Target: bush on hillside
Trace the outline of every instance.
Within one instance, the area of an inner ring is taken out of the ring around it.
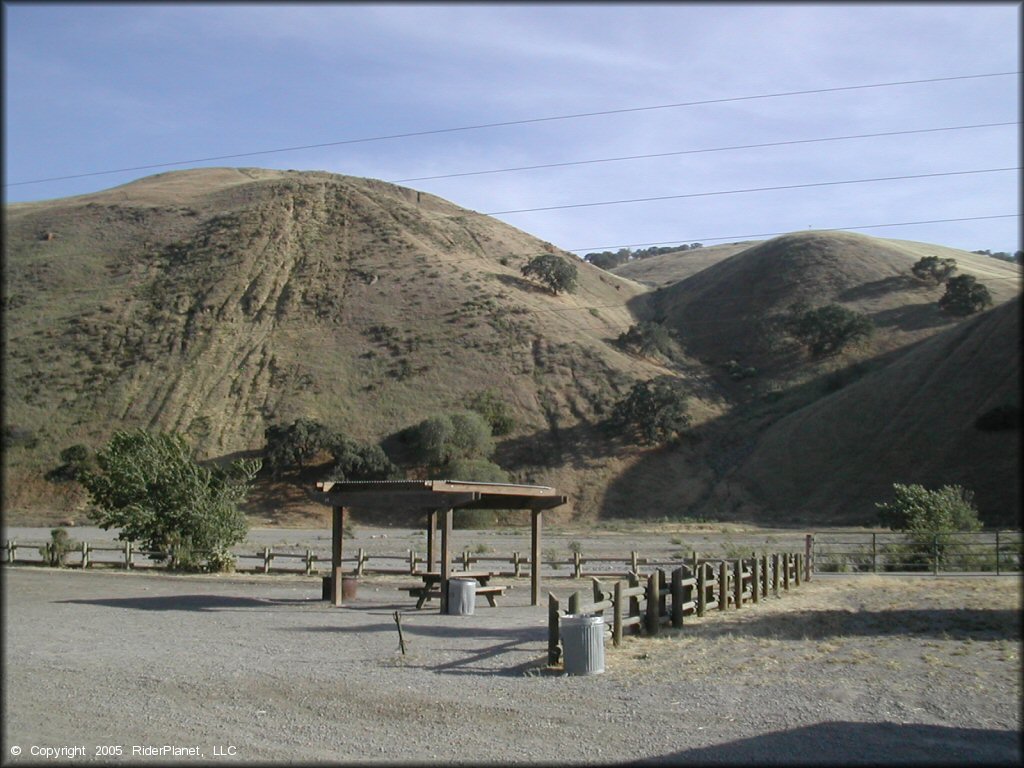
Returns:
[[[345,480],[359,481],[392,479],[398,477],[400,473],[398,469],[379,445],[363,443],[347,438],[339,437],[330,448],[334,463],[329,478],[340,481]]]
[[[442,466],[459,459],[478,459],[490,457],[496,448],[489,425],[481,414],[471,411],[463,411],[450,414],[442,414],[424,420],[414,430],[414,442],[419,459],[425,464],[433,466]]]
[[[83,472],[79,479],[96,508],[89,511],[89,518],[105,530],[119,528],[119,539],[139,542],[144,549],[163,553],[163,560],[171,556],[171,566],[184,569],[229,570],[235,562],[229,548],[245,538],[248,522],[238,506],[247,497],[252,481],[260,467],[260,461],[238,460],[226,468],[201,466],[195,461],[186,440],[178,433],[154,433],[138,430],[133,432],[116,432],[108,444],[96,454],[97,470]]]
[[[59,457],[62,464],[46,473],[45,478],[51,482],[70,482],[76,480],[80,474],[91,467],[91,458],[89,448],[82,444],[75,444],[61,451]]]
[[[987,288],[971,275],[962,275],[948,280],[945,293],[940,299],[938,304],[941,309],[949,314],[957,316],[966,316],[980,311],[993,303],[992,298]]]
[[[664,443],[670,441],[683,431],[689,424],[688,399],[683,381],[675,376],[665,375],[634,384],[629,393],[615,405],[609,420],[610,425],[621,433],[648,443]]]
[[[532,259],[520,269],[524,276],[533,277],[546,286],[556,295],[560,292],[574,292],[577,282],[578,269],[575,264],[563,258],[551,253],[545,253]]]
[[[514,429],[515,421],[508,404],[500,398],[499,394],[493,388],[478,393],[471,398],[468,403],[470,410],[480,414],[490,426],[492,435],[497,436],[507,435]]]
[[[441,469],[441,473],[445,475],[445,479],[456,480],[461,480],[473,482],[508,483],[510,478],[509,473],[496,464],[485,459],[456,459]]]
[[[866,315],[854,312],[838,304],[830,304],[816,308],[811,308],[802,302],[790,306],[789,314],[784,323],[787,332],[805,346],[814,357],[824,357],[838,354],[847,346],[855,341],[870,337],[874,329],[870,319]]]
[[[944,486],[937,490],[929,490],[918,484],[905,485],[893,484],[894,497],[892,501],[876,504],[880,523],[893,530],[906,532],[910,540],[911,550],[920,560],[927,561],[929,554],[937,555],[940,562],[948,558],[956,544],[950,535],[957,532],[971,532],[981,530],[982,526],[971,492],[957,485]]]
[[[672,331],[659,323],[647,321],[643,321],[632,326],[626,331],[620,334],[617,340],[622,347],[639,355],[649,355],[660,354],[670,359],[674,357],[677,351],[675,335]]]
[[[957,269],[957,262],[951,258],[940,258],[936,256],[924,256],[911,267],[912,273],[918,278],[940,284],[946,281]]]

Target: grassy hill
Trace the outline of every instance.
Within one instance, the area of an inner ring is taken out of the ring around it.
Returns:
[[[801,233],[752,244],[737,243],[657,256],[607,272],[580,261],[577,292],[557,295],[522,276],[521,266],[542,252],[574,257],[520,230],[433,196],[379,181],[323,173],[250,169],[203,169],[160,174],[96,194],[5,207],[4,272],[5,393],[4,510],[7,521],[54,523],[79,511],[83,500],[74,486],[44,480],[62,449],[79,442],[97,448],[117,429],[138,427],[184,432],[203,458],[219,460],[260,450],[266,426],[311,417],[355,439],[401,448],[396,435],[430,415],[461,409],[473,394],[493,390],[508,404],[517,425],[499,444],[495,459],[517,481],[556,485],[572,499],[559,518],[713,516],[781,521],[816,502],[821,520],[861,519],[864,506],[817,493],[822,475],[873,488],[878,462],[890,460],[877,439],[849,444],[861,458],[852,463],[840,444],[825,463],[799,453],[780,465],[759,459],[794,441],[814,445],[812,410],[836,401],[871,427],[897,420],[881,403],[860,404],[901,390],[884,377],[889,370],[908,386],[899,413],[912,413],[914,386],[946,393],[947,420],[962,426],[1006,393],[992,390],[993,372],[1007,367],[1006,343],[976,344],[961,377],[933,378],[923,342],[988,325],[941,316],[934,304],[943,291],[911,279],[908,267],[923,255],[954,256],[963,272],[978,274],[1000,304],[1018,295],[1020,268],[996,260],[930,245],[832,232]],[[670,373],[687,381],[694,427],[678,446],[649,450],[614,440],[599,428],[612,406],[635,381]],[[837,302],[869,314],[877,327],[872,341],[836,358],[818,362],[762,329],[798,299]],[[307,498],[321,466],[294,483],[261,479],[247,510],[259,522],[304,523],[323,521],[325,510]],[[655,316],[678,331],[686,352],[675,360],[626,353],[615,341],[633,322]],[[1007,451],[990,454],[968,441],[979,460],[961,458],[986,505],[1002,497],[983,489],[985,466],[996,479],[1010,476]],[[908,426],[904,455],[935,456],[931,478],[953,471],[939,434]],[[721,366],[732,359],[757,373],[735,382]]]

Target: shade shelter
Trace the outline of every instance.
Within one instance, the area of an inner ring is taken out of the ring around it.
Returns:
[[[454,510],[460,509],[527,509],[531,511],[531,600],[533,605],[540,605],[540,548],[543,510],[555,508],[567,502],[567,497],[547,486],[475,482],[451,480],[426,480],[418,481],[325,481],[316,483],[315,500],[332,507],[332,578],[331,597],[335,606],[342,605],[342,535],[346,511],[352,509],[371,512],[404,509],[424,513],[427,532],[427,566],[431,572],[435,567],[435,541],[440,515],[441,543],[439,557],[442,610],[446,607],[448,583],[451,572],[451,558],[450,543]]]

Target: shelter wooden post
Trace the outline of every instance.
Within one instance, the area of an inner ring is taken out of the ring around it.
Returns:
[[[531,605],[540,605],[540,577],[541,563],[540,556],[541,548],[542,514],[541,510],[536,509],[532,511],[531,540]]]
[[[333,604],[337,607],[342,606],[342,579],[343,533],[345,513],[345,507],[340,506],[332,508],[332,575],[331,594]]]
[[[444,511],[444,519],[441,531],[440,572],[440,586],[441,590],[440,601],[440,612],[445,615],[448,610],[448,586],[451,570],[451,554],[450,549],[453,518],[453,509],[449,508]]]
[[[433,509],[428,512],[427,519],[427,557],[426,570],[431,573],[434,570],[435,548],[437,521],[437,510]]]

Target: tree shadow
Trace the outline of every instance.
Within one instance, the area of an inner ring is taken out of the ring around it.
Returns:
[[[901,306],[887,310],[881,310],[870,315],[871,322],[878,328],[896,328],[906,331],[917,331],[949,325],[953,324],[953,319],[941,312],[935,302]]]
[[[96,598],[59,600],[54,602],[64,604],[82,604],[116,608],[152,611],[214,612],[218,611],[253,608],[264,609],[273,606],[292,606],[306,604],[316,601],[303,598],[276,599],[270,598],[252,598],[224,595],[178,595],[123,598]]]
[[[531,293],[535,293],[550,297],[553,295],[552,291],[524,278],[511,275],[494,273],[493,275],[498,281],[507,286]]]
[[[870,282],[850,288],[838,295],[837,300],[842,302],[875,299],[897,291],[928,291],[935,287],[922,282],[910,275],[894,275],[882,279]]]
[[[926,764],[931,766],[988,765],[1015,765],[1020,763],[1022,748],[1020,733],[1013,731],[885,722],[825,722],[809,726],[677,752],[672,754],[621,764],[635,766],[728,764],[769,765],[810,764],[847,766],[853,765]]]
[[[497,446],[494,460],[503,468],[513,471],[540,466],[558,466],[566,464],[578,470],[592,468],[601,461],[620,454],[623,446],[622,440],[602,426],[580,422],[570,426],[539,430],[531,434],[502,440]]]

